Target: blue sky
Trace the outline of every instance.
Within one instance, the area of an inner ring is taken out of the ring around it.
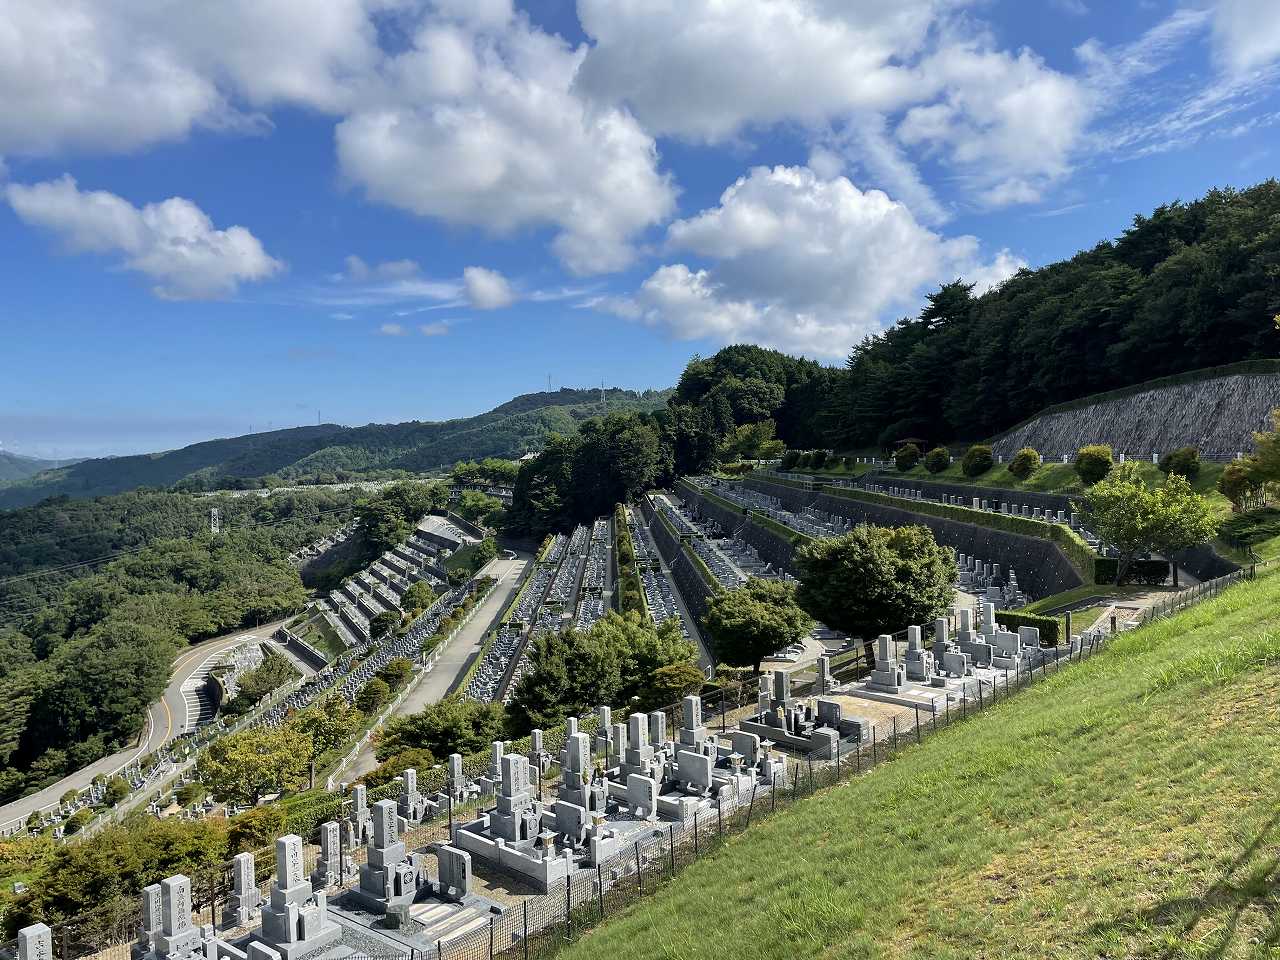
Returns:
[[[164,0],[129,5],[83,0],[50,6],[0,0],[0,105],[0,235],[6,274],[0,310],[0,445],[44,457],[165,449],[202,439],[323,420],[351,424],[470,415],[527,391],[562,385],[671,386],[691,354],[746,340],[837,363],[858,339],[914,309],[936,284],[962,275],[984,287],[1107,238],[1159,203],[1262,180],[1276,170],[1280,6],[1268,0],[1169,2],[903,0],[902,4],[827,0],[490,0],[239,0],[182,9]]]

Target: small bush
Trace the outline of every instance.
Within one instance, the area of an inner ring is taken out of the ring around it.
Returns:
[[[1024,481],[1041,465],[1042,459],[1038,451],[1030,447],[1023,447],[1014,457],[1008,466],[1008,472],[1017,478]]]
[[[813,454],[806,452],[799,455],[795,464],[796,468],[801,469],[808,469],[812,464]]]
[[[828,452],[825,450],[817,450],[812,453],[811,460],[811,466],[815,469],[822,469],[826,464],[828,460]]]
[[[1084,484],[1091,486],[1105,477],[1111,470],[1113,463],[1112,450],[1110,446],[1098,444],[1081,447],[1077,454],[1074,465],[1076,472]]]
[[[1051,617],[1018,611],[998,610],[995,614],[996,623],[1015,633],[1020,626],[1036,627],[1040,630],[1040,646],[1057,646],[1061,640],[1062,622],[1056,617]]]
[[[71,816],[63,823],[64,833],[70,835],[77,833],[93,819],[93,812],[88,808],[82,808]]]
[[[914,443],[908,443],[899,448],[894,455],[894,460],[898,470],[904,472],[911,470],[921,460],[921,451]]]
[[[1161,472],[1167,475],[1181,475],[1191,482],[1199,475],[1201,464],[1198,449],[1193,446],[1186,446],[1167,453],[1161,458],[1158,465]]]
[[[949,449],[940,446],[932,449],[925,455],[924,460],[925,469],[932,474],[936,474],[942,472],[950,465],[951,459]]]
[[[990,445],[976,444],[969,448],[962,460],[961,467],[962,471],[966,477],[976,477],[988,472],[995,463]]]
[[[780,467],[784,470],[790,470],[796,466],[801,457],[801,453],[796,450],[787,450],[781,459]]]

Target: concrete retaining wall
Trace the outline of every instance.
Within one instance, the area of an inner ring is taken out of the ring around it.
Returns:
[[[1052,542],[977,525],[916,513],[893,506],[869,503],[821,493],[815,506],[819,509],[859,522],[883,526],[923,525],[931,529],[937,541],[957,551],[984,561],[1000,563],[1004,570],[1015,569],[1021,589],[1033,598],[1040,598],[1082,585],[1084,581],[1059,548]]]

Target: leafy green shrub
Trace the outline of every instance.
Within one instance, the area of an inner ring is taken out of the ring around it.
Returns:
[[[810,465],[815,469],[822,469],[826,464],[828,460],[828,452],[825,450],[815,450],[811,456]]]
[[[995,463],[990,445],[976,444],[969,448],[962,460],[961,467],[962,471],[966,477],[976,477],[988,472]]]
[[[921,460],[921,451],[914,443],[908,443],[899,448],[894,455],[894,459],[898,470],[904,472],[911,470]]]
[[[1041,646],[1056,646],[1060,642],[1062,623],[1058,618],[1034,614],[1004,610],[997,610],[995,614],[996,623],[1015,633],[1020,626],[1034,627],[1039,629]]]
[[[947,448],[940,446],[932,449],[924,456],[924,464],[925,468],[929,473],[934,474],[940,473],[950,465],[951,459],[950,453]]]
[[[1161,472],[1167,475],[1179,475],[1193,481],[1199,475],[1201,464],[1198,449],[1193,446],[1185,446],[1165,454],[1160,460],[1158,465]]]
[[[795,468],[804,470],[808,468],[812,465],[813,453],[806,452],[799,455],[795,463]]]
[[[1024,481],[1041,465],[1042,459],[1038,451],[1030,447],[1023,447],[1014,457],[1008,466],[1008,472],[1017,478]]]
[[[1218,481],[1217,488],[1232,504],[1234,510],[1239,511],[1244,509],[1246,503],[1253,498],[1261,487],[1263,482],[1256,469],[1256,460],[1252,457],[1230,462],[1224,469]]]
[[[93,812],[88,808],[82,808],[66,820],[63,825],[65,834],[70,835],[74,834],[78,832],[93,819]]]
[[[114,776],[107,782],[104,794],[104,802],[109,806],[113,807],[123,800],[127,798],[132,791],[130,784],[123,778],[119,776]]]
[[[1105,477],[1111,470],[1113,463],[1112,448],[1108,445],[1099,444],[1082,447],[1077,453],[1074,464],[1077,474],[1086,485],[1093,485]]]
[[[781,459],[780,467],[784,470],[789,470],[795,467],[801,456],[800,451],[794,450],[787,450]]]

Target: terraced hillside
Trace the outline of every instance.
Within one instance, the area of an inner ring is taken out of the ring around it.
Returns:
[[[1123,636],[1100,654],[910,748],[870,773],[809,798],[738,835],[714,855],[692,864],[656,894],[585,936],[563,956],[614,960],[719,958],[730,948],[755,958],[1082,958],[1159,957],[1272,958],[1280,952],[1280,817],[1276,810],[1280,765],[1273,734],[1280,719],[1280,574],[1273,571],[1186,612]]]

